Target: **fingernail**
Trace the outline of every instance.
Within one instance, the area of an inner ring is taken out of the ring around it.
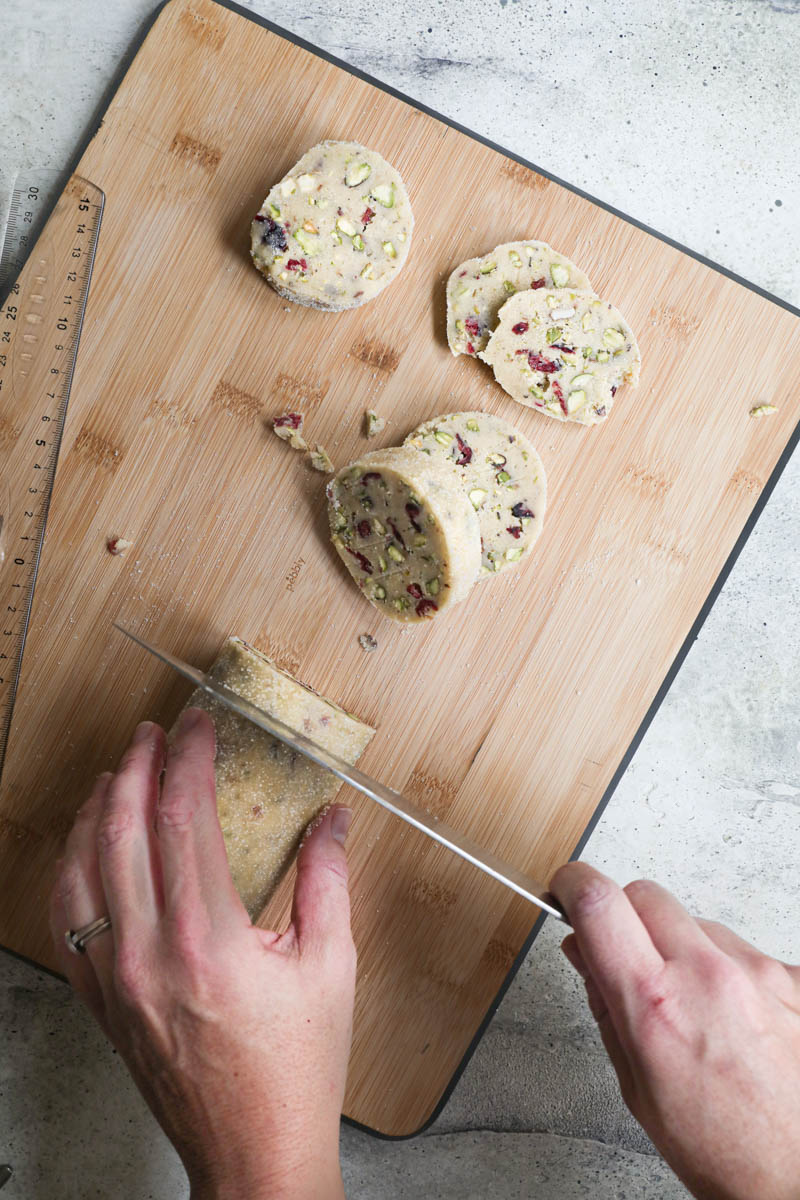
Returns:
[[[179,731],[182,733],[188,733],[195,729],[202,719],[202,710],[194,707],[185,710],[181,715],[179,722]]]
[[[342,845],[344,846],[353,816],[352,810],[346,807],[337,807],[333,813],[331,821],[331,836]]]
[[[132,740],[132,745],[138,745],[143,743],[152,739],[154,726],[152,722],[146,721],[138,725]]]

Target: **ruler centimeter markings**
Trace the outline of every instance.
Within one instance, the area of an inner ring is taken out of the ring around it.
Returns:
[[[31,244],[41,192],[35,184],[17,182],[12,197],[8,227],[0,267],[16,276],[0,309],[0,671],[0,775],[5,760],[39,566],[105,198],[98,186],[72,175],[35,244]]]

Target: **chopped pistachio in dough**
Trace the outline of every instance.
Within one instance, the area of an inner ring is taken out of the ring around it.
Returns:
[[[512,295],[523,290],[550,287],[591,288],[588,278],[575,264],[543,242],[530,241],[502,244],[486,255],[463,262],[452,272],[447,285],[447,337],[452,354],[479,354],[486,346],[489,336],[497,326],[499,309]]]
[[[312,467],[316,470],[325,473],[331,473],[335,470],[329,455],[325,448],[318,443],[315,448],[309,452]]]
[[[365,434],[368,439],[376,436],[382,432],[386,424],[386,419],[380,416],[373,410],[366,410],[365,415]]]
[[[304,451],[309,451],[308,444],[302,434],[302,430],[304,418],[302,413],[288,412],[273,419],[272,424],[273,432],[281,439],[288,442],[293,449]]]
[[[559,420],[593,424],[603,420],[609,415],[617,389],[625,381],[637,386],[641,359],[635,335],[617,309],[591,292],[565,289],[543,289],[520,293],[512,297],[500,310],[500,323],[480,357],[493,367],[496,380],[513,399]]]
[[[364,596],[385,614],[404,623],[429,619],[466,596],[480,571],[480,533],[477,515],[463,490],[457,470],[442,458],[434,460],[411,446],[372,451],[338,473],[327,489],[332,542]]]
[[[406,188],[398,172],[378,153],[351,141],[326,141],[310,149],[267,196],[251,227],[251,256],[256,267],[280,295],[299,304],[329,311],[340,311],[359,306],[376,296],[403,268],[411,243],[413,218]]]
[[[253,920],[266,904],[295,853],[306,827],[335,797],[341,785],[340,779],[218,702],[202,690],[195,691],[186,705],[205,709],[214,719],[217,743],[215,766],[217,805],[234,885]],[[267,657],[234,637],[227,642],[211,670],[211,678],[353,765],[359,758],[375,731],[278,668]]]
[[[546,501],[546,476],[540,457],[528,439],[507,421],[488,413],[479,411],[446,414],[422,425],[406,439],[406,443],[436,458],[444,458],[458,468],[464,490],[479,517],[482,545],[482,579],[516,566],[527,556],[542,530]]]

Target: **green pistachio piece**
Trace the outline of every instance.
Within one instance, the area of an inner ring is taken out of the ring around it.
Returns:
[[[587,310],[584,314],[582,320],[582,328],[584,332],[588,332],[592,329],[592,325],[593,325],[591,312]]]
[[[565,287],[568,283],[569,279],[569,270],[561,264],[552,264],[551,269],[551,275],[554,285],[559,288]]]
[[[320,245],[319,238],[301,228],[300,228],[293,233],[295,239],[307,255],[312,256],[320,252]]]
[[[297,185],[294,179],[289,178],[282,181],[280,185],[281,193],[284,197],[291,195],[297,190]]]
[[[382,600],[386,600],[386,589],[381,585],[379,584],[374,587],[373,591],[373,595],[375,599]]]
[[[467,429],[473,432],[479,432],[479,428],[478,424],[476,420],[471,418],[467,420],[466,425]]]
[[[497,473],[496,479],[498,483],[502,484],[506,483],[510,480],[510,476],[508,472],[502,470]]]
[[[623,347],[626,341],[625,337],[619,330],[612,328],[607,328],[603,334],[603,344],[611,349],[615,349]]]
[[[570,392],[567,399],[567,410],[571,413],[582,407],[587,402],[587,396],[585,390],[580,389]]]
[[[573,377],[570,383],[570,387],[583,387],[591,383],[594,377],[591,373],[583,373]]]
[[[371,197],[375,199],[381,205],[388,208],[394,207],[395,200],[394,183],[375,186],[371,193]]]
[[[597,361],[604,362],[608,361],[610,356],[608,351],[604,350],[599,350],[597,353]]]
[[[518,268],[522,266],[522,261],[519,255],[514,249],[509,252],[509,259],[513,266]]]
[[[504,291],[508,294],[513,294],[516,290],[515,286],[512,282],[508,280],[503,280],[503,287]]]
[[[352,243],[354,250],[359,251],[363,251],[365,245],[363,239],[360,234],[356,234],[352,239]]]
[[[336,224],[336,228],[347,236],[353,237],[356,233],[356,228],[346,217],[338,217]]]
[[[425,586],[426,590],[429,595],[435,595],[439,594],[440,584],[438,577],[436,577],[426,582]]]
[[[269,205],[269,210],[272,217],[276,217],[280,216],[280,208],[274,204],[270,202]]]
[[[404,562],[405,557],[398,547],[397,548],[392,542],[387,548],[387,554],[394,562],[399,563]]]
[[[465,334],[465,325],[463,320],[456,320],[455,325],[456,331],[461,334]]]
[[[558,327],[552,327],[547,329],[546,336],[548,344],[551,344],[560,340],[561,336],[561,329]]]
[[[388,258],[392,258],[392,259],[397,257],[397,252],[392,242],[391,241],[387,241],[383,243],[383,249]]]
[[[346,186],[351,187],[358,185],[368,178],[371,172],[371,166],[367,163],[360,163],[352,162],[347,165],[345,173],[345,182]]]
[[[510,548],[505,551],[505,559],[510,562],[513,561],[518,561],[522,555],[522,548],[516,547],[514,548]]]
[[[479,488],[474,488],[468,493],[468,497],[475,509],[478,510],[484,502],[488,494],[486,490]]]
[[[360,276],[364,278],[371,278],[373,274],[373,263],[367,263],[361,271]]]
[[[434,437],[436,441],[443,445],[447,445],[451,444],[453,440],[453,436],[445,431],[436,429],[434,432]]]
[[[386,528],[380,520],[376,516],[372,522],[374,532],[379,536],[383,536],[386,532]]]
[[[379,567],[382,572],[386,572],[388,565],[386,560],[383,555],[379,555],[378,560]]]
[[[306,173],[298,176],[297,183],[301,192],[310,192],[315,187],[316,179],[313,174]]]
[[[497,265],[495,261],[490,262],[485,264],[480,268],[480,274],[485,275],[490,273],[495,270]]]
[[[417,533],[414,536],[413,542],[414,546],[419,547],[426,545],[427,539],[424,534]]]

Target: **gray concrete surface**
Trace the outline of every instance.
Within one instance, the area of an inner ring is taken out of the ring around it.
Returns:
[[[418,1],[366,5],[350,0],[259,0],[250,7],[800,306],[800,224],[796,156],[800,82],[796,69],[800,0],[598,0]],[[586,856],[622,882],[646,874],[673,888],[694,910],[727,921],[771,953],[800,960],[796,867],[800,810],[800,626],[796,619],[800,510],[800,461],[791,462],[587,848]],[[350,1198],[408,1197],[671,1200],[685,1194],[623,1107],[576,980],[558,952],[558,930],[545,927],[435,1127],[413,1142],[385,1143],[348,1128],[343,1131],[343,1161]],[[134,1200],[168,1200],[188,1194],[179,1164],[112,1052],[62,984],[25,964],[0,955],[0,1158],[16,1168],[3,1196],[36,1200],[121,1196]],[[17,170],[41,164],[61,169],[107,99],[110,82],[153,6],[151,0],[5,0],[0,48],[3,118],[0,127],[0,213]]]

